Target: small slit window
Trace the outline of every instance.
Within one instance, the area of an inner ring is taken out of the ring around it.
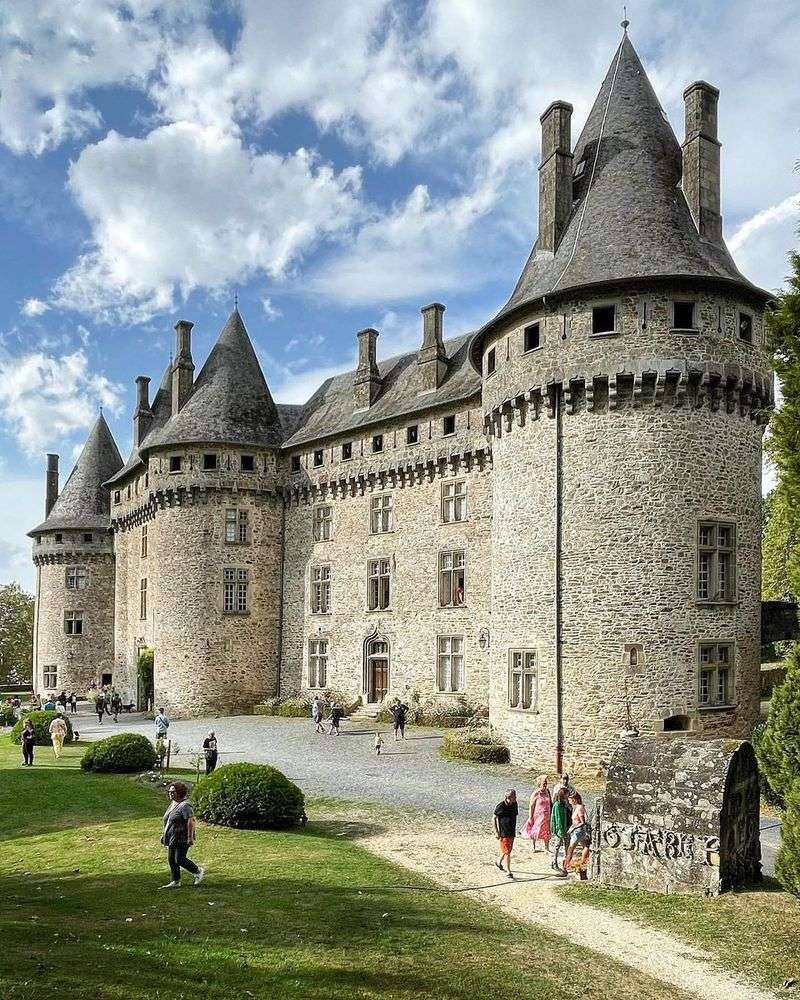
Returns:
[[[673,329],[688,330],[695,328],[695,303],[690,301],[675,301],[673,304]]]
[[[593,307],[592,312],[592,334],[606,334],[616,332],[615,319],[616,321],[616,308],[614,304],[608,304]]]
[[[416,444],[419,440],[419,430],[418,425],[411,425],[406,428],[406,444]]]
[[[753,319],[751,315],[747,313],[740,312],[739,315],[738,335],[740,340],[751,345],[753,341]]]
[[[493,375],[496,370],[496,348],[492,348],[487,352],[486,363],[486,372],[487,376]]]
[[[215,471],[218,467],[218,457],[216,453],[203,453],[203,471]]]
[[[448,415],[443,418],[443,434],[444,436],[455,434],[456,430],[456,415]]]
[[[540,345],[540,324],[536,323],[528,326],[524,329],[523,340],[523,349],[525,353],[537,349]]]
[[[352,460],[352,442],[344,442],[341,447],[341,457],[343,461]]]

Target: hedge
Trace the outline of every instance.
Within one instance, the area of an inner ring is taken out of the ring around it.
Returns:
[[[61,717],[66,724],[67,732],[64,743],[71,743],[73,739],[73,731],[69,718],[55,711],[41,711],[32,711],[17,722],[12,730],[12,741],[17,744],[21,744],[21,734],[26,722],[31,721],[34,727],[35,735],[35,745],[42,746],[48,746],[53,744],[49,730],[50,723],[57,717]]]
[[[195,812],[209,823],[239,828],[260,829],[288,829],[305,822],[303,792],[279,771],[267,765],[247,763],[236,763],[223,766],[199,783],[194,790],[193,801]]]
[[[300,718],[311,718],[311,702],[300,698],[290,698],[286,699],[271,699],[264,703],[254,705],[253,714],[258,715]]]
[[[507,747],[492,737],[488,731],[478,731],[466,732],[462,730],[445,733],[441,752],[442,756],[452,759],[489,763],[509,763],[509,751]]]
[[[156,751],[151,741],[141,734],[129,733],[123,733],[95,742],[89,745],[81,761],[81,768],[86,771],[93,770],[99,772],[128,773],[146,771],[152,769],[156,762]]]

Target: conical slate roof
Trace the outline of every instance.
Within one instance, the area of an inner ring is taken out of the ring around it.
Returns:
[[[725,245],[700,237],[680,186],[682,171],[681,149],[629,37],[625,33],[574,149],[574,170],[578,174],[582,162],[586,164],[574,184],[572,214],[555,254],[538,253],[536,244],[509,301],[476,337],[476,341],[500,319],[543,296],[580,287],[633,278],[687,276],[734,282],[766,296],[739,273]]]
[[[155,396],[151,402],[151,409],[153,413],[153,419],[147,434],[139,447],[134,443],[128,458],[123,467],[106,482],[110,486],[124,479],[134,470],[145,466],[141,457],[141,451],[171,417],[171,384],[172,362],[166,368]]]
[[[123,463],[116,444],[104,417],[100,414],[72,471],[46,520],[31,531],[30,536],[51,530],[71,529],[88,530],[101,530],[110,526],[110,492],[104,483],[120,469]]]
[[[191,394],[178,414],[171,417],[161,429],[147,438],[142,448],[197,442],[224,443],[260,446],[279,446],[283,435],[279,415],[268,388],[250,339],[238,310],[234,309],[196,380]]]

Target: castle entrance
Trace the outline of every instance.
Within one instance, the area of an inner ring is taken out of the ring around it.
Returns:
[[[388,639],[379,634],[367,639],[365,644],[364,687],[367,703],[380,703],[387,695],[389,689],[390,645]]]

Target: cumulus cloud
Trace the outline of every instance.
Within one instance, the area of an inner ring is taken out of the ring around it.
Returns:
[[[80,349],[71,354],[55,356],[34,352],[14,357],[5,356],[0,362],[0,417],[23,450],[34,455],[52,443],[88,428],[96,417],[99,405],[118,413],[122,405],[122,387],[109,380],[105,375],[92,371],[86,353]]]
[[[33,318],[39,317],[48,311],[51,307],[44,301],[37,298],[28,298],[23,303],[21,307],[21,311],[26,317]]]

